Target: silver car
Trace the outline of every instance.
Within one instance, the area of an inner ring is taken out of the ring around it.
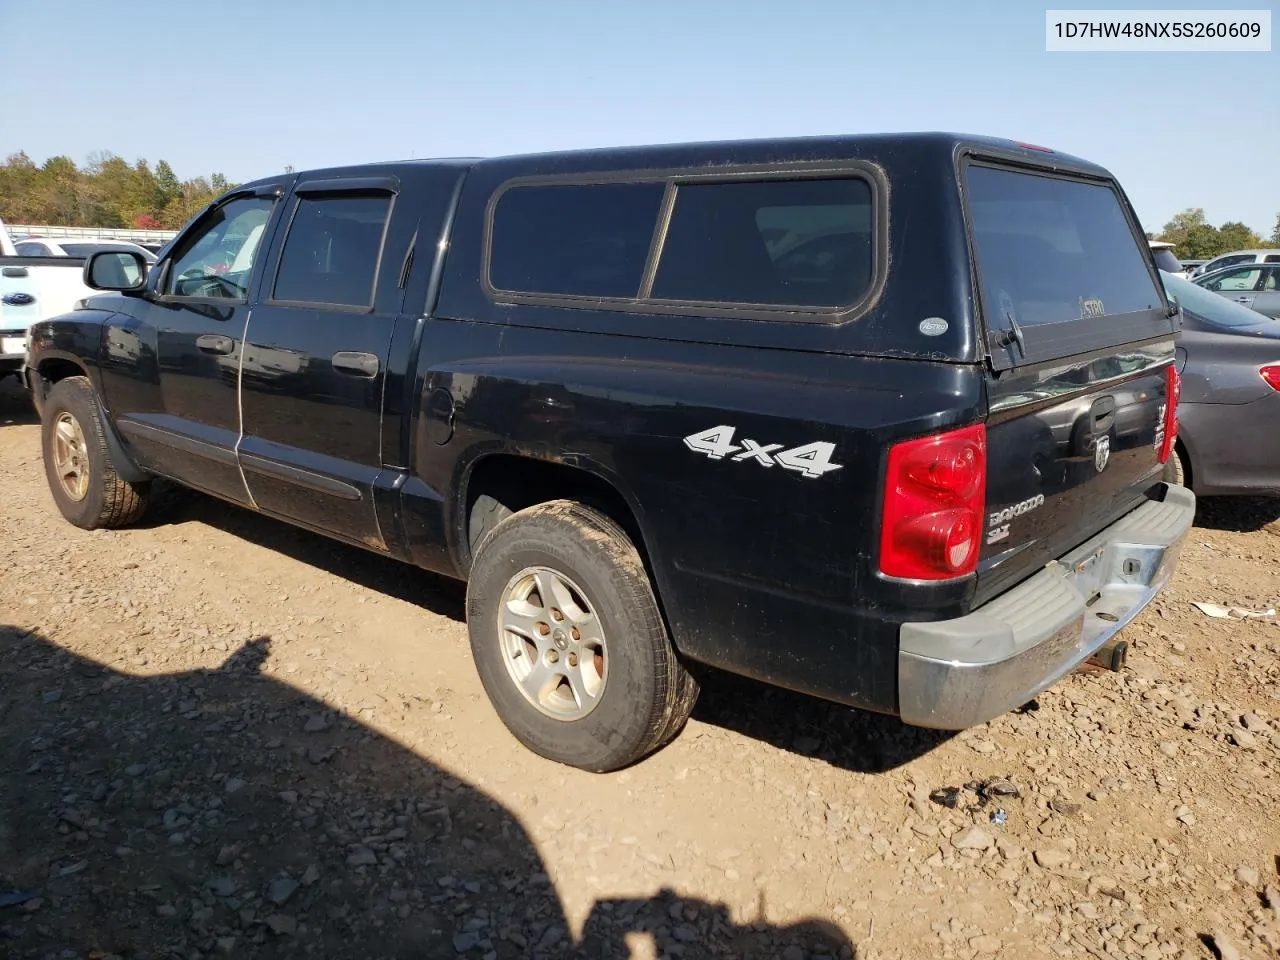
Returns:
[[[1244,266],[1237,266],[1215,271],[1194,279],[1194,284],[1269,317],[1280,318],[1280,262],[1274,263],[1256,263]]]
[[[1178,432],[1174,455],[1168,463],[1166,479],[1188,486],[1199,496],[1233,494],[1280,494],[1280,383],[1280,323],[1168,273],[1161,273],[1168,297],[1182,309],[1183,322],[1176,353],[1183,384],[1177,412]]]

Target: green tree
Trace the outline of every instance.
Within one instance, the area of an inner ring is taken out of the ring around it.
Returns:
[[[1227,222],[1217,229],[1222,246],[1222,254],[1236,250],[1257,248],[1263,245],[1263,239],[1245,224],[1238,222]]]
[[[1159,234],[1158,239],[1174,244],[1176,256],[1182,259],[1207,259],[1217,254],[1220,241],[1217,228],[1208,225],[1203,208],[1189,208],[1176,215],[1167,223]]]
[[[1275,225],[1270,239],[1272,243],[1280,244],[1280,213],[1277,213]]]
[[[181,195],[181,183],[167,161],[161,160],[157,162],[154,174],[157,186],[159,210],[163,210],[174,199]]]

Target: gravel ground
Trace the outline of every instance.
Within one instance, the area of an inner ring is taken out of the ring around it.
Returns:
[[[1264,608],[1280,602],[1280,500],[1205,502],[1175,583],[1125,634],[1132,648],[1125,672],[1080,671],[1020,711],[954,737],[728,678],[711,675],[692,723],[672,746],[624,773],[594,776],[545,762],[518,747],[487,706],[467,653],[460,586],[183,491],[170,491],[142,527],[118,532],[81,532],[59,519],[43,479],[36,419],[10,387],[0,391],[0,570],[0,956],[17,958],[388,957],[926,957],[1259,958],[1280,955],[1280,629],[1275,621],[1209,620],[1191,600]]]

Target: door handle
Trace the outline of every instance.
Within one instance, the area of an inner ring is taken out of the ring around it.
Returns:
[[[359,352],[340,351],[334,354],[331,359],[332,366],[337,372],[349,375],[370,378],[376,377],[380,368],[379,360],[374,354]]]
[[[235,347],[235,341],[230,337],[223,335],[201,335],[196,340],[196,347],[203,352],[224,355],[231,354]]]
[[[1254,297],[1238,297],[1234,300],[1239,303],[1246,304],[1252,303]]]

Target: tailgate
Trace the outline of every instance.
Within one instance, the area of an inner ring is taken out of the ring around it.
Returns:
[[[1079,545],[1138,504],[1160,479],[1176,327],[1145,242],[1119,189],[1111,182],[973,163],[965,169],[967,204],[992,370],[988,385],[986,513],[975,603],[984,602]]]
[[[37,296],[37,281],[26,267],[17,266],[21,258],[10,258],[0,258],[0,355],[9,356],[25,353],[25,340],[28,328],[40,318],[40,306]]]

